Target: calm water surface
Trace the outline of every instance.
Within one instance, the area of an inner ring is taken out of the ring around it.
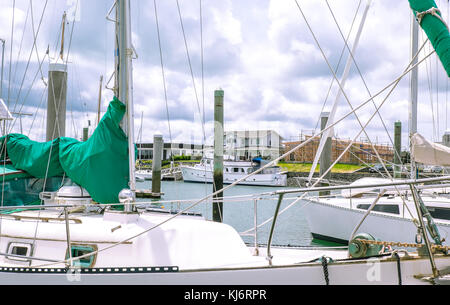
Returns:
[[[308,246],[321,246],[330,244],[315,240],[313,240],[305,217],[302,211],[303,202],[298,202],[278,217],[272,244],[277,245]],[[254,228],[254,199],[246,199],[242,201],[233,201],[224,203],[224,207],[223,218],[225,223],[233,227],[240,233]],[[160,201],[182,200],[201,199],[212,193],[212,184],[188,183],[181,181],[162,181],[162,191],[164,194]],[[274,216],[277,201],[277,197],[272,196],[271,199],[258,200],[257,209],[257,217],[258,225]],[[259,194],[288,188],[260,187],[250,186],[236,186],[224,192],[224,197]],[[212,210],[211,201],[199,204],[190,211],[200,213],[207,219],[212,219]],[[258,229],[258,242],[262,244],[267,244],[269,232],[272,223],[271,221]],[[189,203],[161,203],[155,205],[168,210],[176,210],[185,209],[195,202]],[[151,181],[146,181],[137,184],[138,189],[151,189]],[[285,195],[286,199],[282,203],[280,211],[291,203],[293,195]],[[243,240],[248,243],[254,243],[254,236],[242,236]],[[149,198],[143,200],[149,203]]]

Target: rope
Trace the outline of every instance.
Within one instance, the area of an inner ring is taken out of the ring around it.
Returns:
[[[432,15],[439,19],[447,28],[448,30],[448,26],[444,19],[440,16],[441,13],[439,9],[435,7],[434,7],[422,12],[416,12],[416,17],[420,25],[421,25],[422,19],[428,14]]]
[[[398,281],[400,286],[402,285],[402,281],[401,266],[401,262],[400,257],[397,251],[396,250],[393,254],[394,258],[395,257],[397,261],[397,267]]]
[[[322,265],[324,276],[324,280],[325,278],[326,285],[329,285],[329,276],[328,265],[328,261],[329,259],[331,263],[331,258],[329,258],[325,256],[323,256],[320,260]]]

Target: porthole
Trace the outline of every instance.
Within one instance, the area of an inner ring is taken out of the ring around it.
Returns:
[[[8,246],[7,254],[8,254],[12,255],[10,256],[5,257],[10,260],[26,262],[30,261],[29,257],[33,256],[32,255],[32,246],[31,244],[21,243],[11,242]]]
[[[96,245],[73,245],[72,244],[71,249],[72,258],[76,258],[94,252],[96,252],[98,249]],[[73,265],[78,267],[85,268],[91,268],[95,265],[96,259],[96,255],[98,254],[93,254],[93,255],[81,258],[82,259],[74,260]],[[66,259],[69,259],[69,255],[67,251],[66,255]]]

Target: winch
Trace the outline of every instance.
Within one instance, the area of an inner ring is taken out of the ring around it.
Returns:
[[[361,258],[373,256],[378,255],[381,251],[383,247],[382,245],[370,244],[365,243],[360,240],[376,241],[376,239],[371,235],[367,233],[359,233],[350,241],[348,249],[349,251],[349,255],[354,258]]]

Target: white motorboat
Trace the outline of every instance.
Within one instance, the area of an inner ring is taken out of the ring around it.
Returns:
[[[138,174],[138,176],[143,178],[145,180],[152,180],[152,170],[141,170],[143,169],[135,171],[137,176]]]
[[[223,168],[223,184],[231,184],[238,181],[259,169],[269,162],[260,159],[260,158],[256,158],[251,161],[224,161]],[[282,172],[278,166],[272,166],[250,177],[239,182],[240,185],[267,186],[272,186],[283,187],[287,185],[287,172]],[[213,183],[213,166],[214,160],[211,158],[203,158],[201,163],[193,166],[181,166],[181,167],[184,182]]]

